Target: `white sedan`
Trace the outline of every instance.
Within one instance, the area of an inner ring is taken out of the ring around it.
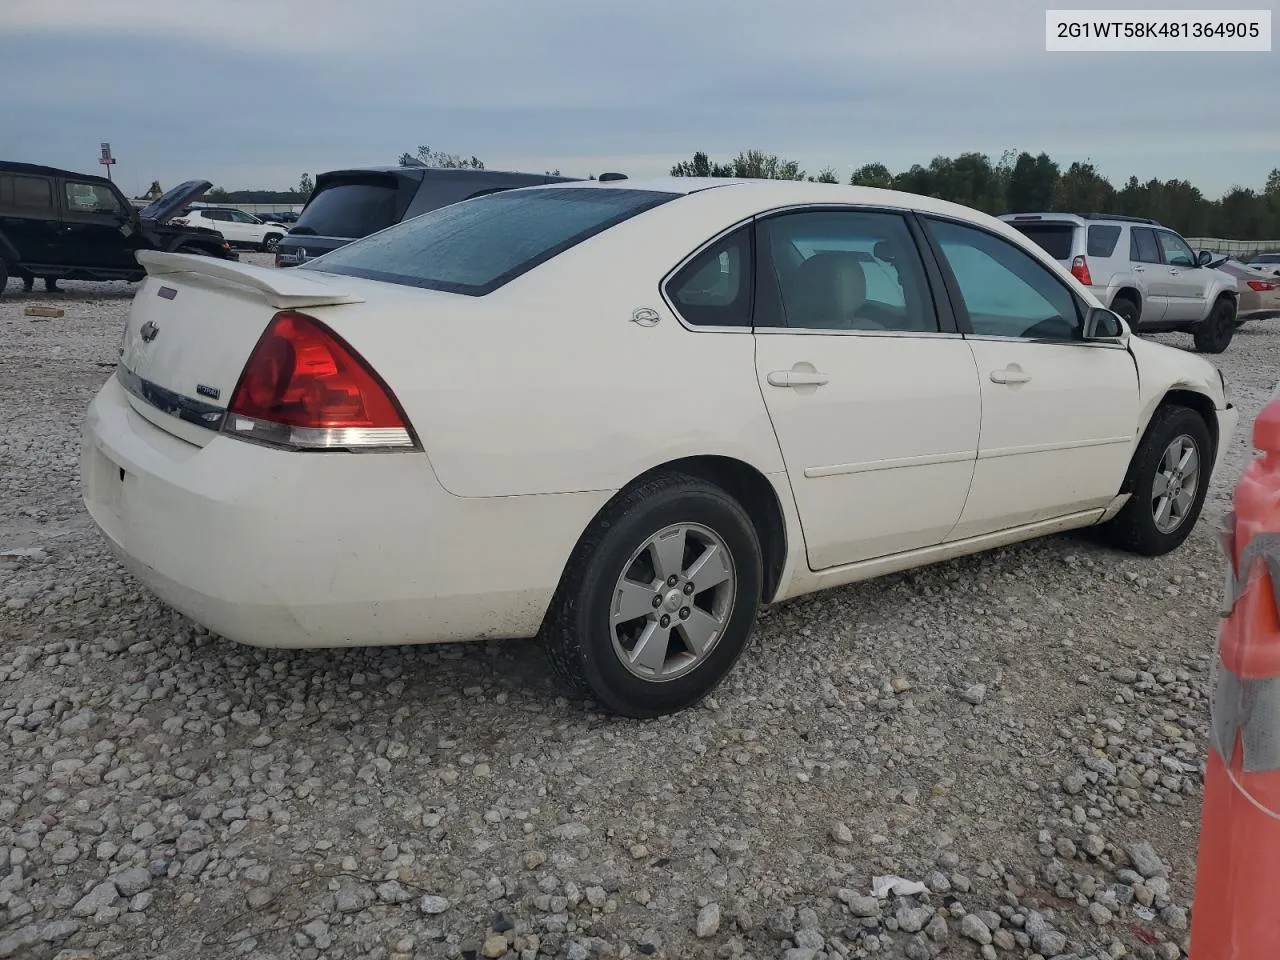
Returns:
[[[1000,221],[959,205],[897,192],[810,183],[667,179],[564,184],[498,193],[427,213],[287,271],[177,254],[140,252],[148,274],[133,302],[117,371],[93,402],[85,424],[81,474],[87,508],[125,564],[163,600],[225,638],[262,647],[329,647],[538,636],[565,679],[618,713],[646,717],[685,708],[712,691],[745,649],[759,605],[1060,531],[1097,525],[1115,545],[1151,556],[1175,549],[1190,533],[1237,420],[1218,370],[1203,358],[1137,338],[1043,250]]]
[[[195,207],[186,212],[183,217],[173,222],[183,225],[199,226],[220,232],[226,241],[234,247],[245,247],[266,252],[274,251],[280,240],[290,229],[283,224],[273,221],[265,221],[238,209],[227,207]]]

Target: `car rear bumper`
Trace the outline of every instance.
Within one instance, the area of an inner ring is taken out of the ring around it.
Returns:
[[[81,461],[82,491],[89,512],[127,568],[166,603],[216,633],[244,644],[269,647],[324,647],[439,642],[535,635],[576,539],[609,495],[605,493],[463,499],[441,489],[424,454],[290,453],[220,436],[201,448],[170,435],[139,414],[113,376],[91,404],[84,427]]]

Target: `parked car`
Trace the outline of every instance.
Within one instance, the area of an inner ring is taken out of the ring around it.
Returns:
[[[1250,260],[1248,265],[1252,267],[1273,275],[1280,275],[1280,253],[1265,253],[1256,255]]]
[[[1236,326],[1237,293],[1233,278],[1202,267],[1184,238],[1154,220],[1105,214],[1019,213],[1000,218],[1044,248],[1137,332],[1182,331],[1192,333],[1197,351],[1219,354],[1228,347]]]
[[[331,171],[317,176],[312,194],[289,233],[277,249],[276,266],[284,267],[296,266],[357,239],[439,207],[500,190],[559,182],[572,182],[575,178],[513,172],[409,166],[393,166]]]
[[[208,206],[198,206],[187,210],[177,222],[188,225],[204,227],[217,230],[234,246],[273,253],[280,240],[288,231],[288,227],[277,221],[265,221],[253,215],[232,207]]]
[[[112,182],[107,179],[34,164],[0,161],[0,294],[9,277],[82,280],[141,280],[145,272],[134,257],[138,250],[179,251],[235,260],[235,254],[216,231],[176,226],[168,222],[174,211],[212,185],[207,181],[187,181],[140,210],[134,207]]]
[[[1237,419],[1218,369],[1202,357],[1137,337],[1064,267],[1008,224],[948,201],[881,190],[802,182],[671,179],[563,184],[500,192],[435,210],[286,271],[156,253],[139,254],[150,275],[130,309],[119,367],[89,408],[80,470],[87,509],[128,567],[162,599],[222,636],[251,645],[302,648],[540,636],[556,669],[613,711],[647,717],[687,707],[711,691],[745,650],[760,604],[1074,528],[1099,527],[1119,547],[1149,556],[1175,550],[1195,526],[1212,472],[1230,445]]]
[[[1238,326],[1253,320],[1262,320],[1280,318],[1280,276],[1269,274],[1233,258],[1223,258],[1216,261],[1211,261],[1207,266],[1220,270],[1236,278],[1239,292],[1239,302],[1236,318]]]
[[[287,225],[298,222],[298,213],[293,211],[286,211],[284,212],[273,212],[267,219]]]

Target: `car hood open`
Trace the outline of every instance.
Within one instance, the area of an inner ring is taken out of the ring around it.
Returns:
[[[198,201],[212,186],[211,181],[199,180],[190,180],[173,187],[159,198],[139,211],[139,217],[159,223],[166,223],[189,204]]]

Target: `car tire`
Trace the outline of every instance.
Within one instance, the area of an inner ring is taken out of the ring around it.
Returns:
[[[1124,320],[1127,326],[1133,331],[1136,327],[1140,316],[1140,309],[1137,303],[1128,296],[1117,296],[1113,301],[1110,309]]]
[[[261,248],[262,252],[270,253],[274,253],[278,246],[282,236],[278,234],[268,234],[265,238]]]
[[[544,621],[539,637],[556,672],[575,690],[591,696],[615,713],[634,718],[649,718],[684,710],[705,698],[730,671],[748,644],[761,600],[763,577],[762,551],[754,525],[742,506],[722,488],[678,472],[659,472],[622,493],[607,505],[575,547]]]
[[[1117,515],[1102,528],[1103,535],[1114,547],[1145,556],[1159,556],[1176,549],[1191,533],[1203,507],[1214,459],[1210,431],[1204,419],[1198,412],[1183,406],[1166,406],[1158,409],[1132,460],[1124,488],[1131,493],[1130,499]],[[1170,472],[1180,490],[1189,491],[1190,499],[1179,507],[1176,496],[1168,497],[1167,509],[1163,501],[1171,483]],[[1188,446],[1194,448],[1194,477],[1191,463],[1175,469],[1176,462],[1182,461]],[[1164,508],[1170,511],[1162,522],[1160,518]]]
[[[213,256],[213,254],[206,248],[192,244],[184,244],[179,245],[174,252],[185,254],[204,256]]]
[[[1213,306],[1208,316],[1195,329],[1193,333],[1195,345],[1198,352],[1215,354],[1224,352],[1230,343],[1237,327],[1235,320],[1236,308],[1235,302],[1229,297],[1220,297]]]
[[[0,256],[0,296],[3,296],[9,277],[9,272],[7,262]]]

